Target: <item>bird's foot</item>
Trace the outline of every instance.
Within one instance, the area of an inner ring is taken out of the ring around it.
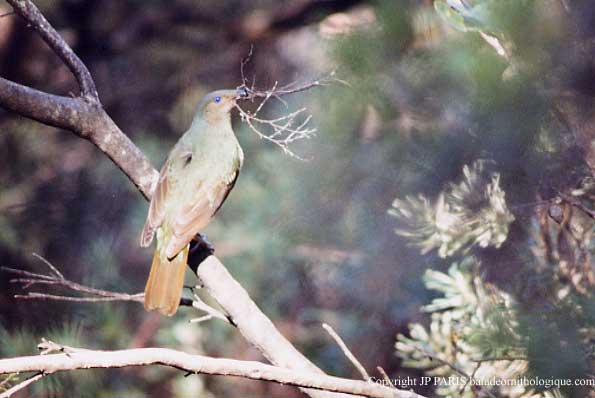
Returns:
[[[188,258],[188,266],[196,273],[199,265],[208,257],[213,254],[215,250],[213,246],[207,239],[205,235],[199,233],[195,237],[190,243],[190,246]]]
[[[200,244],[204,246],[206,249],[211,251],[211,255],[215,251],[214,247],[208,239],[206,235],[199,233],[198,233],[195,238],[196,241],[200,242]]]

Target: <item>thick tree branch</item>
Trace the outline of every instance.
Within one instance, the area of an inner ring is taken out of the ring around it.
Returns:
[[[80,117],[88,111],[81,109],[81,104],[77,99],[50,94],[10,81],[0,77],[0,100],[3,107],[18,113],[24,116],[52,126],[70,130],[82,122]]]
[[[77,135],[88,140],[94,144],[114,162],[132,181],[145,197],[149,197],[158,176],[157,172],[144,155],[116,125],[103,109],[99,102],[87,101],[81,98],[65,97],[47,93],[18,84],[0,77],[0,106],[42,123],[72,131]]]
[[[79,369],[100,368],[116,368],[134,366],[143,366],[156,364],[169,366],[192,373],[243,377],[248,379],[269,381],[306,388],[347,393],[379,398],[420,398],[418,394],[391,389],[379,384],[355,380],[343,379],[336,377],[307,372],[299,372],[254,361],[247,361],[206,357],[163,348],[148,348],[111,351],[103,351],[64,347],[63,353],[21,357],[0,360],[0,374],[5,374],[25,372],[41,372],[45,374]]]
[[[0,106],[45,124],[69,130],[93,143],[115,163],[132,181],[145,197],[149,198],[158,174],[144,155],[116,125],[104,110],[99,100],[92,77],[86,67],[30,0],[7,0],[18,14],[31,25],[72,71],[78,81],[81,91],[82,97],[65,97],[47,93],[15,83],[6,79],[0,78]]]

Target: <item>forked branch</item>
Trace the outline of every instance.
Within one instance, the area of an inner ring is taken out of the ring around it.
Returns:
[[[245,89],[247,94],[245,98],[253,102],[260,100],[255,110],[250,111],[236,105],[242,121],[260,138],[270,142],[282,149],[284,153],[300,160],[307,160],[293,152],[290,146],[298,141],[312,138],[318,130],[310,125],[312,116],[304,107],[291,111],[288,104],[282,97],[301,92],[317,87],[326,86],[332,83],[338,83],[347,84],[343,81],[336,78],[334,71],[323,77],[301,84],[294,82],[284,86],[279,86],[278,82],[274,83],[270,89],[263,90],[255,88],[255,79],[250,80],[246,77],[245,68],[251,59],[252,53],[252,48],[247,57],[241,61],[241,66],[240,70],[242,83],[237,89]],[[270,117],[262,116],[263,107],[272,99],[276,99],[284,105],[287,112],[277,117]]]
[[[64,294],[52,294],[43,292],[33,292],[29,291],[25,294],[18,294],[13,297],[20,299],[29,299],[63,301],[92,303],[122,301],[130,301],[139,303],[143,303],[144,293],[131,294],[104,290],[84,285],[70,280],[64,277],[62,273],[53,264],[43,257],[33,252],[33,256],[40,260],[48,269],[48,273],[39,273],[6,267],[0,267],[1,271],[17,276],[16,278],[12,278],[9,282],[20,285],[23,290],[27,290],[34,286],[39,285],[57,287],[65,289],[68,292]],[[192,322],[200,322],[215,318],[231,323],[229,318],[222,312],[205,303],[193,289],[193,299],[182,299],[180,305],[194,308],[207,314],[190,321]]]
[[[376,398],[424,398],[414,393],[391,389],[379,384],[341,378],[304,371],[298,371],[265,364],[260,362],[218,358],[189,354],[179,351],[160,348],[147,348],[110,351],[93,350],[64,346],[45,340],[38,346],[43,351],[41,355],[4,359],[0,359],[0,374],[9,374],[25,372],[38,372],[39,376],[64,371],[95,368],[117,368],[135,366],[164,365],[196,374],[235,376],[256,380],[268,381],[310,389],[342,393],[347,393]]]

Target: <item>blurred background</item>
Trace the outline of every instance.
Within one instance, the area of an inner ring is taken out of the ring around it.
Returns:
[[[259,88],[314,79],[333,70],[342,82],[287,97],[288,105],[271,101],[264,110],[272,117],[306,106],[318,135],[291,148],[310,161],[297,161],[254,134],[234,115],[234,127],[246,157],[240,178],[216,220],[205,231],[220,258],[284,335],[321,368],[334,376],[360,377],[320,325],[330,323],[371,373],[381,365],[391,378],[420,377],[423,373],[449,375],[447,368],[428,359],[430,353],[473,372],[472,358],[521,358],[484,366],[485,375],[589,378],[593,373],[592,346],[595,341],[592,262],[593,178],[595,167],[593,99],[595,92],[595,6],[591,1],[549,0],[406,1],[310,0],[280,1],[40,0],[35,3],[89,67],[107,112],[159,168],[172,146],[189,125],[199,99],[210,90],[240,86],[240,61],[254,48],[246,72]],[[148,205],[123,174],[91,144],[70,134],[0,110],[0,266],[45,272],[33,253],[43,256],[72,280],[103,289],[133,293],[143,291],[152,253],[137,245]],[[183,307],[173,319],[146,312],[137,303],[91,304],[13,299],[22,290],[0,274],[0,356],[33,354],[41,336],[73,346],[103,349],[158,346],[239,359],[263,360],[232,327],[215,320],[197,325],[187,322],[198,313]],[[109,371],[79,371],[44,379],[20,396],[298,397],[299,391],[277,385],[222,377],[184,376],[176,370],[151,367]],[[55,55],[16,14],[0,17],[0,76],[57,94],[78,93],[75,79]],[[514,397],[594,396],[592,387],[494,389],[493,393]],[[413,386],[416,392],[430,396],[485,396],[460,384],[455,390]],[[10,13],[10,5],[0,1],[0,13]],[[443,297],[451,302],[421,308]]]

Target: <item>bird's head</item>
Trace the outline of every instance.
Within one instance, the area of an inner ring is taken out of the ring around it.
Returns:
[[[197,117],[198,115],[208,122],[214,124],[226,119],[229,119],[230,111],[235,106],[237,99],[247,98],[250,93],[244,88],[233,90],[217,90],[206,95],[201,101],[198,107]]]

